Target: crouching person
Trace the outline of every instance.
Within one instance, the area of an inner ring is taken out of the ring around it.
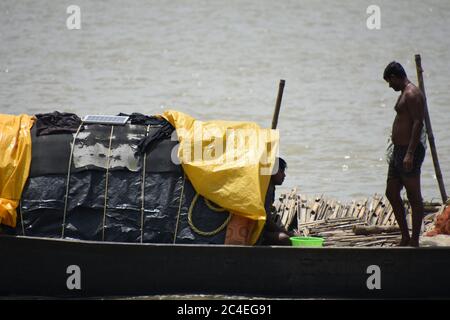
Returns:
[[[278,171],[272,175],[267,192],[265,200],[266,218],[266,223],[261,236],[259,243],[262,245],[282,245],[290,246],[291,244],[289,237],[296,235],[293,233],[288,231],[283,227],[278,225],[275,221],[275,215],[273,212],[273,205],[275,198],[275,186],[282,185],[286,175],[285,172],[287,165],[284,159],[280,158],[276,158],[276,162],[275,167],[276,168],[278,162]]]

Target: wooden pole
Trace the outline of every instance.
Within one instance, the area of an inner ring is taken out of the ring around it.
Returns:
[[[421,58],[420,54],[416,54],[415,57],[416,67],[419,86],[423,94],[424,100],[424,111],[426,128],[432,156],[436,177],[437,178],[443,204],[445,204],[448,198],[446,193],[442,175],[438,159],[431,123],[427,105],[427,101],[425,91],[423,76],[423,71],[421,63]]]
[[[280,80],[278,94],[275,108],[272,121],[272,129],[276,129],[277,127],[278,120],[281,104],[284,88],[285,84],[285,80]]]

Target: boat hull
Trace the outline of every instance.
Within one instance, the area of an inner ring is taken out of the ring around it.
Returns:
[[[230,246],[109,243],[22,237],[0,236],[0,247],[3,258],[0,264],[1,283],[0,295],[18,295],[55,297],[77,297],[173,294],[212,294],[314,298],[450,298],[450,277],[443,275],[450,269],[450,248],[318,248]],[[70,266],[75,266],[80,269],[77,275]],[[374,272],[370,266],[379,266],[379,272]],[[72,287],[78,278],[80,289]]]

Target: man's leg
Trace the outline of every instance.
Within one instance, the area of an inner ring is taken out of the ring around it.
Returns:
[[[410,241],[410,237],[408,227],[406,221],[405,211],[401,197],[400,192],[403,186],[399,178],[391,178],[387,180],[386,195],[392,206],[396,220],[400,228],[402,236],[401,242],[400,242],[399,246],[407,246]]]
[[[411,177],[404,177],[402,180],[407,192],[408,199],[410,203],[412,210],[412,234],[410,242],[410,246],[419,247],[419,240],[422,223],[424,210],[420,184],[420,175]]]

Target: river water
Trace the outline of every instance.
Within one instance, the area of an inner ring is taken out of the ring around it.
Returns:
[[[169,108],[182,111],[202,120],[219,119],[253,121],[265,127],[270,127],[279,79],[286,79],[286,84],[279,121],[281,154],[288,162],[287,178],[281,191],[296,187],[305,194],[323,194],[344,200],[365,197],[384,192],[387,168],[384,152],[394,116],[393,108],[398,94],[388,88],[382,77],[383,70],[389,61],[396,60],[403,64],[411,80],[417,83],[414,59],[416,52],[421,54],[430,113],[444,179],[450,186],[450,137],[448,104],[450,100],[450,0],[395,1],[379,0],[370,1],[263,0],[191,1],[172,0],[92,1],[29,1],[1,0],[0,5],[0,112],[13,114],[50,112],[55,110],[85,114],[115,114],[119,112],[157,114]],[[423,167],[422,183],[424,198],[428,200],[440,198],[429,149]],[[81,30],[69,30],[65,24],[69,16],[65,11],[70,4],[80,7]],[[370,3],[380,7],[380,29],[370,30],[365,23],[370,15],[366,11]]]

